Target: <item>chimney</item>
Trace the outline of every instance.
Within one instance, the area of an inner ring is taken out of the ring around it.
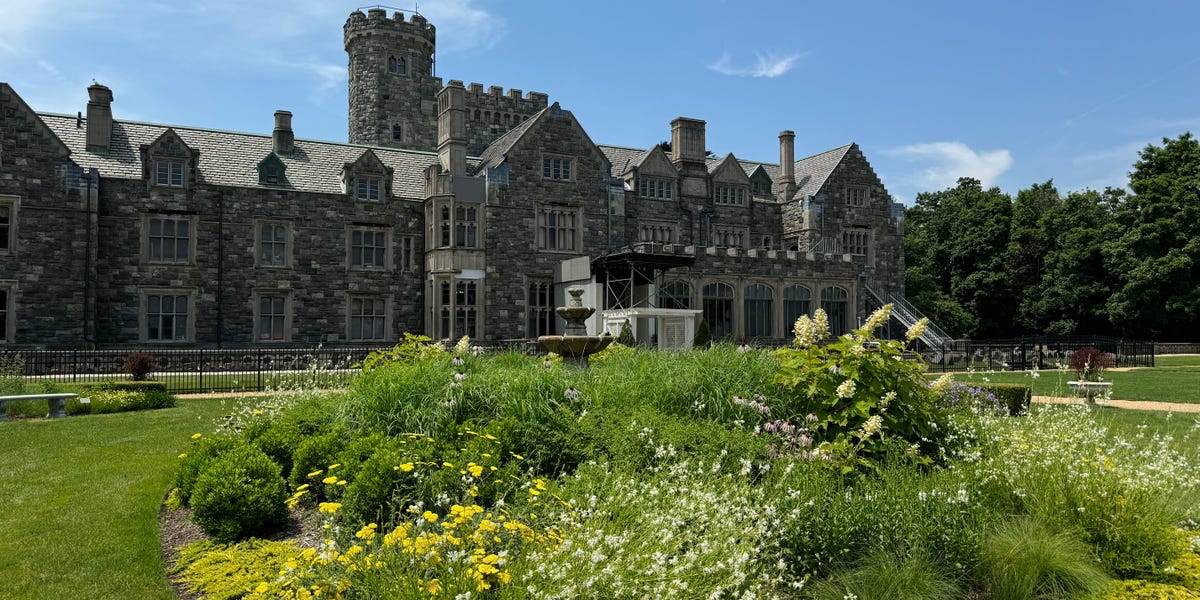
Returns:
[[[453,176],[466,176],[466,151],[467,145],[466,124],[465,89],[462,81],[452,80],[437,94],[438,116],[438,153],[441,166]]]
[[[696,119],[680,117],[671,122],[672,130],[672,161],[678,167],[680,163],[685,162],[704,164],[706,154],[705,143],[705,121]]]
[[[794,143],[795,135],[793,131],[789,130],[780,131],[779,137],[780,167],[780,175],[778,183],[782,186],[785,199],[789,199],[794,194],[796,187],[794,168]]]
[[[294,149],[294,135],[291,124],[292,116],[291,112],[283,110],[277,110],[274,114],[275,120],[275,124],[272,136],[273,142],[273,149],[276,154],[283,155],[287,155],[292,153]]]
[[[113,122],[111,108],[113,97],[111,90],[105,86],[96,83],[88,87],[89,101],[87,105],[87,116],[86,149],[90,151],[105,152],[109,151]]]

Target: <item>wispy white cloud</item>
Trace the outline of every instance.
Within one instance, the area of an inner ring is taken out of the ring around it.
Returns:
[[[996,179],[1010,168],[1014,162],[1008,149],[981,151],[977,152],[961,142],[932,142],[904,146],[890,150],[888,154],[925,167],[911,176],[912,183],[926,190],[942,189],[953,186],[959,177],[971,177],[979,180],[985,186],[991,186]]]
[[[503,17],[482,7],[474,0],[445,0],[433,2],[423,3],[419,11],[438,27],[438,52],[457,52],[478,49],[487,49],[496,45],[507,34],[507,22]]]
[[[776,78],[785,74],[794,68],[801,59],[808,55],[808,53],[796,53],[780,56],[773,53],[756,53],[756,59],[753,65],[735,65],[731,53],[725,52],[714,62],[708,65],[707,68],[722,75],[732,76]]]

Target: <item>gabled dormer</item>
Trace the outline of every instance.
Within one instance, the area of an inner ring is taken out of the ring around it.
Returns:
[[[751,183],[751,192],[753,197],[758,198],[770,199],[773,196],[772,191],[773,182],[763,165],[758,164],[749,176]]]
[[[273,152],[271,152],[259,162],[256,168],[259,175],[259,181],[260,185],[273,186],[279,186],[284,185],[286,181],[285,176],[286,166],[280,157]]]
[[[640,198],[645,198],[669,200],[676,198],[679,173],[677,169],[666,154],[661,145],[656,145],[641,156],[640,160],[631,167],[630,172],[632,183]]]
[[[140,146],[144,178],[148,187],[188,189],[194,184],[199,155],[199,151],[188,146],[173,128],[169,128],[151,143]]]
[[[718,205],[747,206],[750,196],[751,181],[740,164],[731,152],[724,157],[711,171],[713,202]]]
[[[346,194],[355,199],[365,201],[378,202],[390,198],[393,175],[393,169],[384,164],[381,160],[371,149],[367,149],[355,161],[344,164],[341,174],[343,189]]]

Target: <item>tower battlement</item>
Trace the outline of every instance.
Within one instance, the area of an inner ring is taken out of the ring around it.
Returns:
[[[349,52],[354,44],[363,36],[397,36],[410,38],[414,41],[425,42],[429,47],[431,54],[436,44],[436,27],[420,14],[413,12],[409,20],[405,20],[403,12],[397,11],[389,18],[385,9],[373,8],[365,14],[361,11],[351,12],[344,26],[344,48]]]

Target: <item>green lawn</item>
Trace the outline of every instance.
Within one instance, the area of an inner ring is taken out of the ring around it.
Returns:
[[[1155,357],[1155,367],[1181,366],[1200,366],[1200,354],[1192,354],[1188,355],[1160,355]]]
[[[87,415],[54,420],[22,420],[0,423],[0,532],[0,598],[118,598],[122,599],[175,598],[166,581],[158,538],[157,515],[161,501],[172,480],[179,452],[189,444],[191,433],[212,431],[213,418],[224,412],[219,400],[188,400],[171,409],[102,415]]]
[[[1106,371],[1104,380],[1113,381],[1113,399],[1128,400],[1141,400],[1188,403],[1200,403],[1200,365],[1180,361],[1176,364],[1124,371]],[[1039,371],[1036,378],[1029,372],[993,372],[979,371],[969,374],[955,374],[953,379],[968,382],[1017,383],[1032,384],[1033,395],[1068,397],[1072,395],[1066,382],[1075,379],[1072,371]],[[1182,359],[1189,357],[1172,357]]]

